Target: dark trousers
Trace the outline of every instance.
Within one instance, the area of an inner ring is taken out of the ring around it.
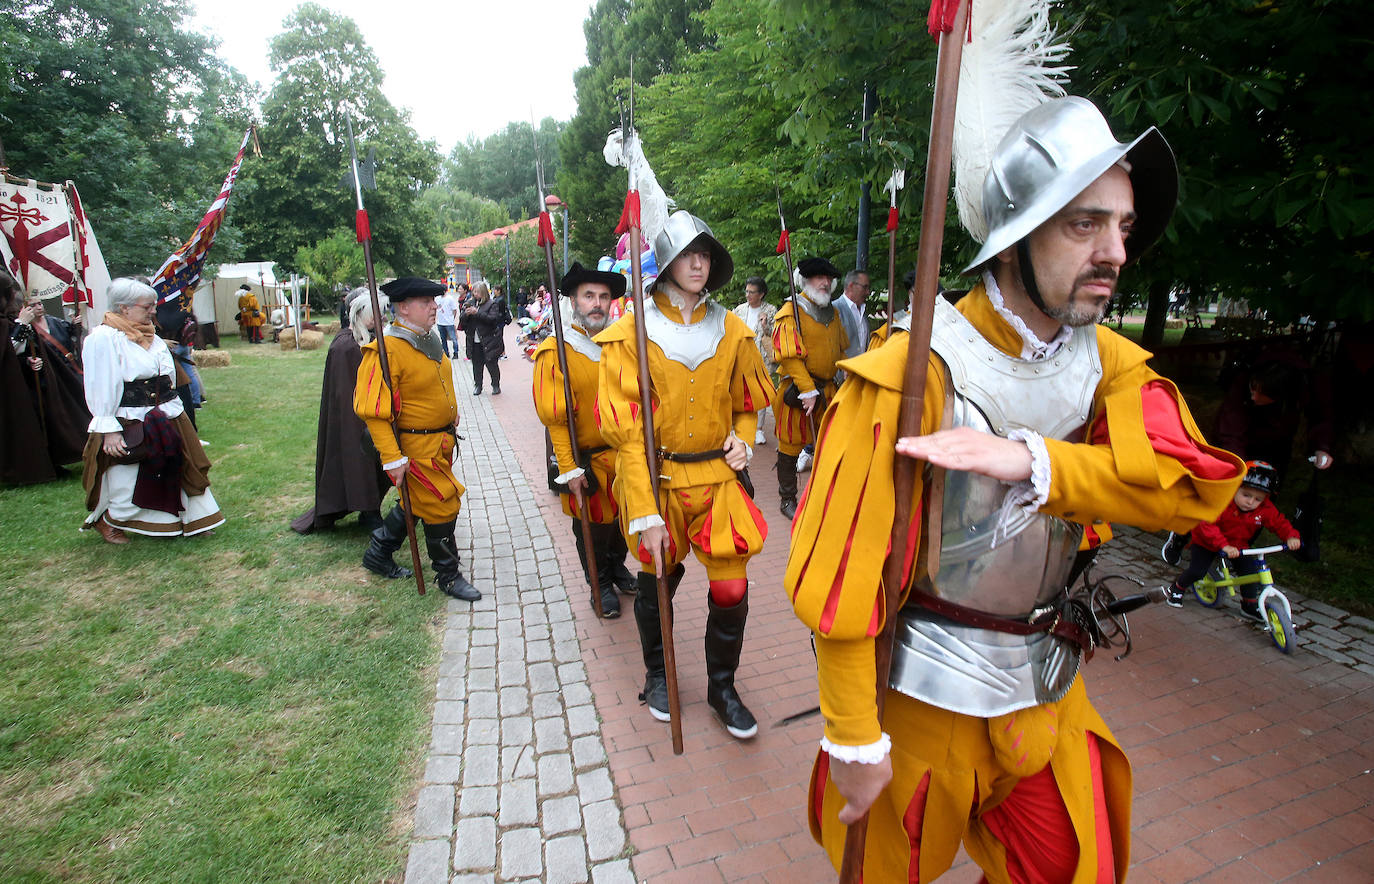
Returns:
[[[1221,553],[1205,549],[1196,544],[1190,544],[1188,551],[1190,556],[1188,565],[1176,580],[1175,585],[1182,589],[1188,589],[1198,580],[1207,574],[1216,558]],[[1233,575],[1250,575],[1258,572],[1258,564],[1255,559],[1248,557],[1240,557],[1228,561],[1228,566]],[[1258,597],[1258,587],[1253,584],[1242,587],[1242,598],[1253,599]]]
[[[474,381],[476,388],[481,388],[483,384],[483,371],[484,367],[490,376],[493,389],[499,389],[501,378],[499,363],[499,354],[488,361],[484,361],[484,353],[479,345],[475,350],[472,364]]]

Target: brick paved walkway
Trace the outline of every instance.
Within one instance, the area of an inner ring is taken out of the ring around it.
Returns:
[[[475,606],[449,601],[430,756],[418,807],[405,882],[585,881],[602,882],[829,882],[836,878],[807,831],[801,808],[820,726],[816,715],[784,726],[782,718],[815,707],[814,670],[807,632],[792,616],[779,585],[787,550],[787,525],[777,511],[773,444],[757,449],[753,477],[771,532],[763,553],[751,562],[751,613],[739,679],[741,693],[760,721],[759,737],[743,744],[726,735],[704,702],[705,574],[693,560],[679,595],[675,629],[686,753],[673,757],[667,725],[654,721],[637,699],[643,670],[631,611],[616,621],[597,622],[576,559],[569,523],[545,486],[543,437],[529,395],[530,367],[511,344],[503,369],[503,396],[469,398],[468,362],[456,366],[465,433],[460,478],[469,486],[457,538],[474,582],[488,595]],[[1293,597],[1302,644],[1291,658],[1280,654],[1259,631],[1225,610],[1149,608],[1131,615],[1136,650],[1120,664],[1103,652],[1084,671],[1092,696],[1132,758],[1136,780],[1131,882],[1369,881],[1374,859],[1374,623]],[[1102,572],[1124,573],[1157,585],[1170,575],[1151,536],[1127,530],[1108,547]],[[964,859],[944,881],[975,882],[978,871]]]

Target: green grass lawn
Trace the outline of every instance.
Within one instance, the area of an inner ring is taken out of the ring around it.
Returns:
[[[234,365],[203,370],[210,404],[199,413],[201,436],[210,442],[212,488],[228,521],[211,537],[163,540],[132,535],[129,546],[108,546],[92,531],[77,533],[85,513],[79,476],[44,485],[0,490],[0,668],[6,676],[0,690],[0,881],[175,881],[179,882],[374,881],[400,877],[409,831],[409,810],[425,745],[444,596],[417,597],[413,583],[369,579],[357,564],[366,538],[351,522],[332,534],[299,537],[287,522],[311,503],[314,442],[324,351],[288,352],[227,341]]]

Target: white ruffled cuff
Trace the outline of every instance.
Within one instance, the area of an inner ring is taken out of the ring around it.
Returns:
[[[1032,474],[1028,482],[1017,483],[1017,488],[1027,495],[1022,505],[1034,510],[1045,504],[1049,496],[1051,477],[1051,468],[1049,454],[1043,437],[1033,430],[1018,428],[1011,431],[1008,435],[1008,439],[1026,444],[1032,456]]]
[[[398,468],[408,463],[408,457],[402,455],[399,459],[382,465],[383,470],[387,471]]]
[[[107,416],[93,416],[88,428],[88,433],[113,433],[122,431],[122,426],[119,422],[116,416],[109,415]]]
[[[805,400],[819,396],[819,390],[813,390],[808,392],[802,392],[798,394],[798,399]]]
[[[1029,450],[1032,458],[1031,475],[1029,479],[1011,483],[1002,502],[991,541],[994,546],[1011,536],[1010,531],[1013,523],[1020,524],[1028,514],[1036,512],[1048,499],[1050,480],[1050,466],[1048,452],[1042,437],[1033,431],[1019,428],[1011,431],[1007,436],[1009,440],[1025,444]]]
[[[665,523],[661,516],[657,514],[646,516],[631,520],[627,526],[627,534],[632,535],[640,533],[645,530],[652,527],[663,527]]]
[[[870,744],[855,746],[835,744],[823,737],[820,742],[821,748],[825,751],[835,760],[848,763],[875,764],[881,763],[890,753],[891,747],[891,740],[889,735],[884,732],[879,740]]]
[[[585,474],[585,470],[579,466],[574,469],[555,477],[555,482],[559,484],[567,484],[572,479],[580,477]]]

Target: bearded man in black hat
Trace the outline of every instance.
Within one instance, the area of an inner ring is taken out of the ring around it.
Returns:
[[[836,389],[836,363],[844,357],[849,344],[848,336],[832,302],[835,285],[841,274],[833,264],[824,258],[809,257],[800,261],[793,275],[799,293],[777,312],[772,341],[780,373],[779,394],[773,401],[778,441],[777,469],[782,514],[790,520],[796,514],[798,456],[815,441],[813,424],[817,422]]]
[[[624,564],[628,548],[617,522],[619,511],[611,491],[616,475],[614,450],[602,437],[595,411],[601,346],[591,338],[609,326],[611,305],[625,294],[626,280],[622,274],[587,269],[575,262],[560,283],[560,289],[569,299],[573,310],[562,312],[568,374],[574,409],[570,428],[556,339],[551,335],[539,344],[534,353],[533,397],[540,420],[548,427],[560,473],[554,480],[568,490],[561,495],[564,512],[572,519],[572,530],[585,577],[590,584],[592,568],[597,572],[603,617],[610,619],[620,617],[620,604],[615,590],[633,594],[636,581]],[[580,523],[583,513],[579,508],[577,494],[581,494],[592,529],[595,562],[589,562]],[[582,462],[573,461],[573,432]]]
[[[403,277],[382,286],[398,318],[384,330],[390,377],[384,378],[376,338],[364,345],[353,401],[354,412],[365,422],[384,469],[394,486],[405,480],[414,517],[424,523],[426,544],[439,588],[447,595],[470,602],[480,599],[482,594],[461,575],[454,537],[455,524],[465,487],[455,478],[452,467],[459,419],[451,365],[439,336],[434,330],[437,314],[436,298],[446,290],[442,285],[426,279]],[[405,515],[398,504],[373,533],[362,563],[371,572],[390,578],[410,577],[413,572],[396,564],[392,555],[406,541]],[[400,444],[391,427],[399,429]]]

